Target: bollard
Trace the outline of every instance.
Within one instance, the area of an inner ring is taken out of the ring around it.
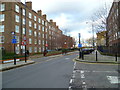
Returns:
[[[117,63],[117,52],[115,56],[115,60]]]
[[[98,61],[97,54],[97,50],[96,53],[96,61]]]
[[[16,58],[14,54],[14,65],[16,65]]]
[[[84,60],[84,51],[82,51],[82,60]]]

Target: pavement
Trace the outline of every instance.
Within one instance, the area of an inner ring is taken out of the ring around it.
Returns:
[[[102,55],[96,50],[94,51],[90,54],[88,54],[84,55],[84,59],[80,58],[80,60],[78,57],[74,59],[76,61],[90,63],[104,63],[108,64],[106,63],[110,64],[108,63],[116,64],[120,64],[120,57],[111,56],[103,55]],[[96,56],[96,51],[97,53],[97,59]]]
[[[39,60],[44,61],[46,60],[42,59],[44,57],[41,53],[40,55],[34,55],[29,57],[26,63],[24,60],[20,61],[17,61],[15,66],[14,63],[15,62],[3,63],[5,64],[0,64],[0,72],[7,70],[13,69],[16,68],[27,65],[32,64],[34,64],[36,61],[33,59],[42,58]],[[47,56],[47,58],[53,58],[63,56],[62,54],[58,54],[58,55]],[[70,52],[66,54],[69,55],[75,52]]]

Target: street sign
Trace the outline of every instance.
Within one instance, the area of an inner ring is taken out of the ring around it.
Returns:
[[[17,43],[17,39],[12,39],[12,43],[14,44]]]
[[[45,44],[46,47],[48,47],[48,44]]]
[[[81,46],[82,48],[82,44],[78,44],[79,49]]]

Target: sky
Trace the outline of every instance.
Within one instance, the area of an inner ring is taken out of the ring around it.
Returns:
[[[78,33],[81,33],[81,38],[83,39],[87,39],[91,37],[92,37],[92,33],[90,33],[92,29],[91,28],[92,25],[91,18],[93,15],[95,11],[96,13],[98,9],[102,7],[106,4],[110,6],[111,5],[113,0],[27,0],[25,1],[32,1],[32,9],[36,11],[38,10],[42,10],[42,13],[47,15],[47,18],[48,20],[53,19],[54,23],[55,21],[56,23],[63,32],[66,30],[68,31],[67,34],[68,35],[69,35],[77,39],[78,39]],[[21,0],[24,2],[25,0]],[[85,23],[88,22],[87,24]]]

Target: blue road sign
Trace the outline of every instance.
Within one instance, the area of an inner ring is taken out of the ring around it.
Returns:
[[[14,44],[17,43],[17,39],[12,39],[12,43]]]
[[[82,44],[78,44],[79,49],[81,46],[82,48]]]

